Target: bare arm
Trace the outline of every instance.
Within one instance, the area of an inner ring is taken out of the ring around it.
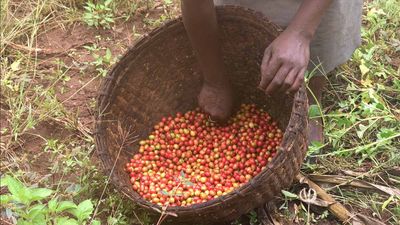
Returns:
[[[333,0],[304,0],[290,24],[280,36],[265,50],[264,57],[262,62],[261,71],[262,76],[260,84],[260,88],[270,95],[276,91],[285,92],[293,92],[297,91],[304,80],[304,74],[308,66],[310,55],[310,43],[325,11]]]
[[[286,30],[291,30],[300,34],[311,40],[312,39],[325,11],[329,6],[333,0],[304,0],[300,7],[295,16]]]
[[[223,60],[218,35],[218,28],[215,8],[214,5],[213,0],[182,0],[182,5],[183,21],[192,46],[196,53],[197,59],[200,65],[203,77],[203,83],[198,98],[198,103],[201,108],[210,115],[212,119],[221,122],[227,121],[232,111],[233,103],[233,92],[227,75],[224,69]]]
[[[203,77],[205,82],[215,83],[220,81],[222,83],[225,81],[222,57],[218,35],[218,27],[215,9],[213,0],[182,0],[182,8],[183,20],[188,36],[195,51],[203,73]]]

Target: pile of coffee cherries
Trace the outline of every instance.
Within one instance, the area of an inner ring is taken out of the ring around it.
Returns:
[[[208,201],[228,193],[244,184],[261,172],[276,154],[276,147],[280,144],[283,134],[267,112],[259,109],[253,104],[243,104],[238,112],[230,119],[226,125],[219,125],[210,120],[208,115],[198,109],[184,113],[186,114],[177,113],[175,117],[162,118],[161,122],[154,126],[154,130],[146,140],[141,140],[139,150],[127,164],[125,169],[130,176],[130,181],[134,190],[147,200],[155,204],[173,206],[187,206]]]

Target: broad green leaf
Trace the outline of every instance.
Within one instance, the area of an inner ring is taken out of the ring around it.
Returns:
[[[378,134],[377,135],[378,139],[381,139],[379,140],[383,139],[388,138],[396,134],[396,132],[393,128],[391,129],[386,128],[382,128]]]
[[[29,204],[30,202],[30,196],[29,198],[30,193],[29,189],[24,186],[20,181],[8,175],[7,175],[3,181],[7,185],[8,189],[12,195],[14,200],[25,204]]]
[[[78,221],[72,218],[64,217],[60,217],[55,219],[55,225],[79,225]]]
[[[31,219],[32,223],[31,221],[31,225],[40,225],[47,224],[45,213],[37,213],[35,217]]]
[[[46,212],[47,210],[45,205],[41,204],[38,204],[34,206],[30,209],[29,210],[27,216],[27,218],[29,218],[33,220],[37,217],[42,217],[40,216],[46,214]]]
[[[57,208],[56,211],[57,212],[61,212],[66,210],[75,209],[77,208],[76,204],[70,201],[63,201],[59,203]]]
[[[291,199],[298,199],[299,198],[298,195],[295,194],[284,190],[281,191],[284,196]]]
[[[91,224],[92,225],[101,225],[101,222],[97,220],[93,220]]]
[[[88,218],[90,218],[89,217],[93,211],[93,205],[91,201],[89,199],[82,202],[78,205],[76,209],[73,209],[69,210],[78,220],[78,222],[81,222]]]
[[[88,211],[92,212],[93,210],[93,205],[90,199],[88,199],[82,202],[78,205],[78,210],[87,212]]]
[[[32,222],[31,221],[27,221],[22,218],[19,218],[17,221],[17,225],[32,225]]]
[[[315,117],[319,117],[321,116],[320,109],[318,106],[319,105],[310,105],[309,110],[309,117],[311,118]]]
[[[34,188],[36,189],[31,189],[31,199],[32,201],[41,200],[46,198],[52,194],[53,192],[52,190],[44,188]]]
[[[339,117],[341,118],[337,118],[336,123],[339,127],[347,127],[351,126],[352,123],[348,118],[344,117]]]
[[[57,200],[58,199],[55,198],[51,199],[48,203],[48,207],[50,212],[55,212],[57,208]]]

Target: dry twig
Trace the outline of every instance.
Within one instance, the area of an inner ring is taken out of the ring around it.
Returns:
[[[331,204],[327,206],[328,210],[337,218],[341,221],[345,223],[349,223],[355,225],[384,225],[384,223],[372,218],[359,214],[356,215],[347,210],[343,205],[338,202],[319,186],[315,183],[303,175],[299,173],[296,177],[296,179],[300,182],[298,183],[303,183],[309,185],[310,188],[314,189],[317,194],[321,199],[331,203]]]

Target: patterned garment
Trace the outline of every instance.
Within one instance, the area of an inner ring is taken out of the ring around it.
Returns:
[[[360,31],[363,0],[333,0],[332,3],[325,13],[313,39],[311,43],[311,56],[309,70],[312,70],[315,66],[320,64],[318,74],[327,74],[339,65],[343,64],[349,59],[356,48],[360,45],[361,41]],[[273,22],[282,27],[287,27],[291,20],[294,16],[303,0],[214,0],[216,5],[238,5],[252,9],[261,12],[265,15]]]

